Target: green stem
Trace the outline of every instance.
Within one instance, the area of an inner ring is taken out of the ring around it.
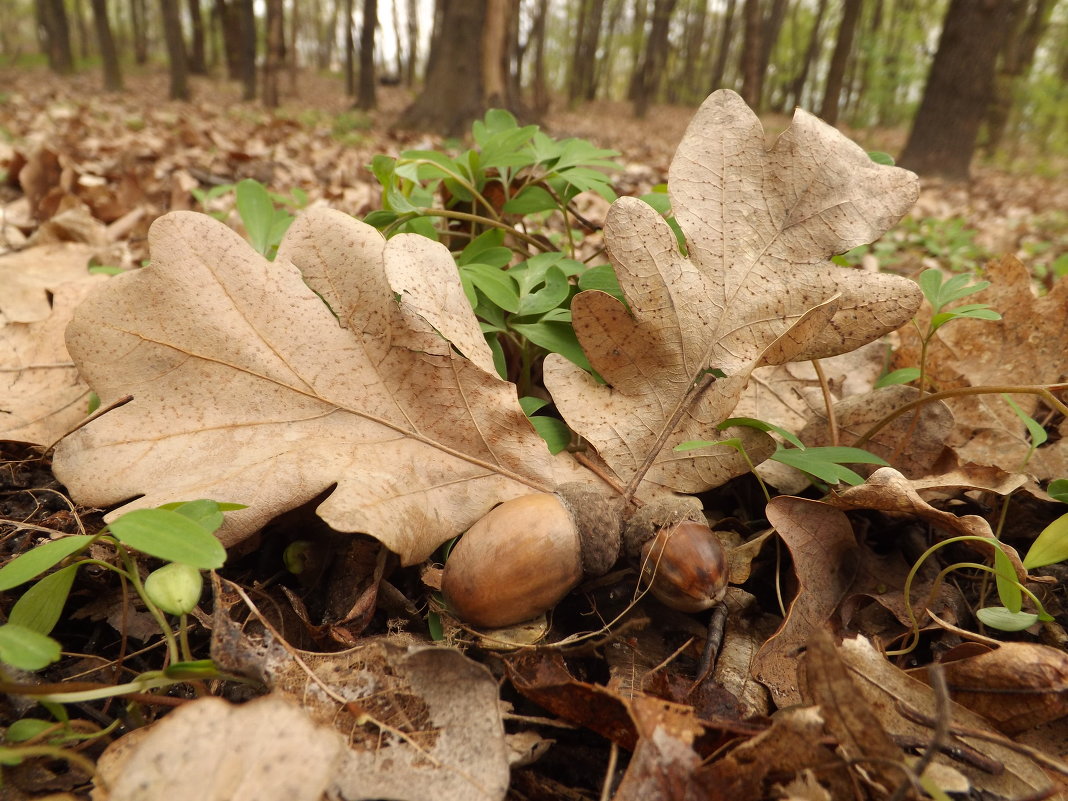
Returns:
[[[903,405],[871,427],[853,443],[853,447],[862,447],[876,434],[898,417],[924,404],[948,398],[972,395],[1003,394],[1030,394],[1037,395],[1053,408],[1068,418],[1068,407],[1054,396],[1052,391],[1068,389],[1068,383],[1059,383],[1046,385],[999,385],[956,388],[923,396]]]
[[[426,208],[419,211],[419,215],[434,217],[439,217],[477,223],[505,231],[531,246],[536,248],[543,252],[550,252],[554,249],[545,243],[520,231],[513,226],[500,221],[468,213],[445,209]],[[398,225],[408,220],[396,221],[388,227],[387,231],[391,230]]]
[[[437,162],[425,159],[413,159],[410,163],[417,165],[424,164],[433,166],[445,173],[468,191],[480,204],[484,206],[494,219],[499,221],[500,218],[492,204],[480,193],[476,187],[472,184],[462,175],[449,170]]]
[[[162,612],[149,598],[145,590],[135,563],[128,550],[122,545],[117,543],[117,551],[125,566],[127,574],[137,593],[145,604],[147,609],[156,621],[167,643],[169,659],[172,664],[181,661],[178,644],[173,631]]]

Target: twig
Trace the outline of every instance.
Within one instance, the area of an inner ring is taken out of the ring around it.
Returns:
[[[828,380],[819,359],[812,359],[811,363],[816,373],[820,386],[827,414],[828,428],[831,446],[839,446],[839,430],[837,421],[833,406],[833,399],[831,394]]]

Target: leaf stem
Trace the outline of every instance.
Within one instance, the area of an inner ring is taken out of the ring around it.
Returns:
[[[439,217],[477,223],[490,227],[497,228],[505,231],[531,246],[536,248],[543,252],[549,252],[553,250],[551,246],[531,236],[520,231],[513,226],[501,221],[469,213],[446,209],[424,208],[419,213],[424,216]]]

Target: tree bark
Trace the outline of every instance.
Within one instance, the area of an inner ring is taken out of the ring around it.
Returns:
[[[548,0],[538,0],[530,35],[530,42],[534,49],[533,76],[532,82],[533,110],[536,116],[541,117],[548,111],[550,103],[545,71],[545,39],[546,19],[548,11]]]
[[[147,62],[148,50],[146,15],[146,0],[130,0],[130,12],[134,57],[136,65],[143,65]]]
[[[104,85],[106,91],[121,91],[123,86],[117,51],[107,14],[107,0],[91,0],[95,28],[103,65]]]
[[[604,0],[582,0],[579,4],[575,40],[569,73],[568,98],[570,105],[580,100],[592,100],[596,92],[596,71],[597,51],[603,18]]]
[[[944,22],[942,32],[922,100],[900,162],[903,166],[925,175],[939,175],[950,180],[967,180],[982,121],[993,99],[996,59],[1008,26],[1012,0],[951,0]]]
[[[646,36],[645,29],[648,17],[648,0],[634,0],[633,9],[633,24],[632,33],[630,38],[633,61],[632,73],[629,80],[627,99],[631,102],[635,101],[640,90],[643,77],[641,72],[643,64],[643,57]]]
[[[860,16],[862,0],[845,0],[843,12],[829,69],[824,96],[819,115],[829,124],[834,125],[838,122],[839,108],[847,63],[851,52],[856,29]]]
[[[792,98],[791,106],[801,106],[803,92],[812,66],[819,53],[821,38],[821,27],[827,5],[827,0],[819,0],[811,33],[800,69],[791,83],[786,96]]]
[[[507,65],[507,43],[496,40],[507,37],[507,4],[502,10],[491,8],[491,4],[501,0],[438,0],[424,89],[403,114],[398,124],[402,128],[430,129],[448,136],[457,136],[465,133],[471,122],[480,117],[491,105],[516,110],[513,98],[497,95],[508,90],[509,82],[504,75]]]
[[[63,0],[37,0],[36,7],[39,29],[43,36],[42,42],[48,59],[50,70],[61,75],[71,74],[74,62],[71,47],[69,23]]]
[[[188,81],[188,67],[177,0],[160,0],[161,17],[168,56],[170,80],[170,91],[169,95],[172,100],[189,100],[190,96]]]
[[[762,77],[760,67],[762,47],[763,23],[760,5],[760,0],[746,0],[743,8],[744,24],[744,36],[741,60],[742,84],[741,96],[751,108],[759,108],[762,94]]]
[[[191,43],[188,62],[191,74],[203,75],[207,73],[206,48],[206,40],[200,0],[188,0],[188,10],[191,22]]]
[[[410,88],[415,85],[419,35],[419,13],[417,0],[408,0],[407,8],[408,45],[406,70],[404,77],[405,86]]]
[[[264,105],[268,108],[276,108],[280,102],[280,75],[284,66],[285,57],[284,16],[283,0],[266,0],[266,39],[262,97]]]
[[[376,81],[374,55],[375,39],[375,30],[377,26],[377,0],[364,0],[360,40],[358,93],[355,105],[358,109],[367,110],[375,108],[376,104]]]
[[[760,109],[764,108],[765,90],[772,55],[780,34],[787,10],[788,0],[772,0],[772,6],[763,22],[760,41],[759,82]]]
[[[711,78],[711,90],[714,91],[722,87],[725,75],[727,62],[732,38],[734,17],[736,5],[736,0],[727,0],[727,4],[722,20],[718,48]]]
[[[634,113],[637,118],[644,118],[650,105],[658,95],[668,55],[668,38],[671,15],[677,4],[677,0],[655,0],[651,26],[641,70],[641,79],[634,102]]]
[[[1054,0],[1013,0],[1012,18],[1000,57],[995,82],[995,97],[986,116],[986,141],[983,148],[990,155],[997,150],[1003,138],[1013,107],[1018,86],[1030,72],[1039,43],[1049,24],[1051,13],[1055,4]]]
[[[347,96],[354,97],[356,93],[356,54],[354,30],[354,0],[345,0],[344,23],[345,41],[344,56],[345,88]]]
[[[253,0],[237,0],[237,8],[239,43],[241,80],[243,87],[242,98],[246,101],[253,101],[257,95],[257,67],[256,63],[257,47],[256,27]]]

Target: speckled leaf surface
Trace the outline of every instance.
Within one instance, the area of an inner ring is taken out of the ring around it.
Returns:
[[[460,292],[458,275],[445,247],[410,234],[386,242],[376,230],[340,212],[316,209],[294,222],[275,262],[267,262],[229,228],[204,215],[178,211],[156,220],[150,232],[152,266],[110,282],[79,307],[67,332],[67,346],[82,373],[106,405],[129,393],[134,399],[66,438],[57,449],[54,471],[81,504],[105,506],[137,498],[114,512],[203,497],[245,504],[250,508],[229,515],[220,536],[226,545],[237,542],[279,514],[332,489],[316,511],[335,530],[371,533],[408,563],[420,561],[503,499],[550,488],[572,474],[567,458],[552,458],[518,406],[514,387],[496,376],[473,313],[447,301]],[[414,305],[407,304],[404,275],[415,269],[442,288],[419,294]],[[400,274],[397,287],[390,286],[387,273]]]
[[[918,195],[917,177],[902,169],[874,164],[863,150],[817,118],[798,110],[790,127],[768,150],[760,122],[738,95],[723,89],[711,95],[694,117],[670,167],[669,186],[673,211],[686,237],[688,256],[680,253],[671,230],[660,216],[639,199],[621,198],[610,210],[604,233],[607,250],[627,301],[627,307],[603,292],[583,292],[572,303],[575,330],[592,366],[606,383],[602,385],[557,356],[548,357],[545,381],[566,421],[596,447],[601,456],[624,482],[640,470],[651,448],[660,448],[647,480],[676,491],[695,492],[717,485],[750,467],[728,447],[676,453],[672,447],[687,440],[724,438],[713,427],[731,413],[754,368],[845,353],[894,330],[912,317],[922,299],[918,287],[907,279],[840,268],[828,258],[877,238],[908,211]],[[692,387],[712,367],[726,374],[699,394]],[[766,457],[770,444],[747,433],[752,460]]]

